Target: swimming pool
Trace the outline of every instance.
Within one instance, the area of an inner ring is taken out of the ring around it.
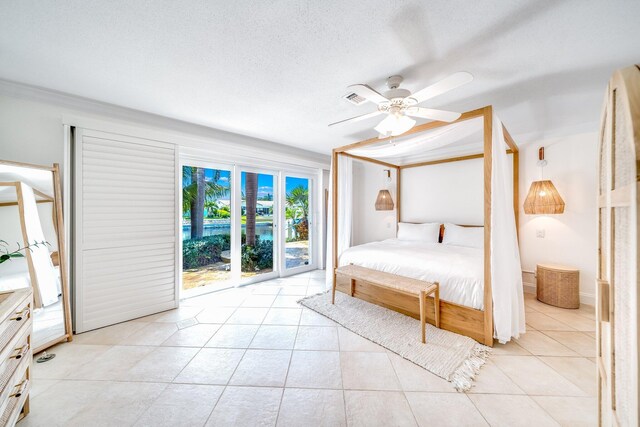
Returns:
[[[221,235],[230,234],[231,230],[230,224],[222,224],[218,223],[216,224],[209,223],[204,225],[204,229],[203,236]],[[273,240],[273,227],[272,223],[256,223],[256,235],[260,237],[263,240]],[[191,225],[183,225],[182,232],[182,239],[187,240],[191,238]],[[242,224],[242,230],[245,231],[246,225]]]

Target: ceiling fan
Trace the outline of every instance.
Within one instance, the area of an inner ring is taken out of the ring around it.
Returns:
[[[451,122],[456,120],[460,117],[460,113],[422,107],[418,106],[418,104],[461,86],[473,80],[473,76],[467,72],[457,72],[413,94],[406,89],[398,87],[403,80],[402,76],[396,75],[389,77],[387,81],[388,90],[383,95],[367,85],[363,84],[356,84],[348,87],[352,92],[344,98],[357,105],[367,101],[373,102],[379,107],[376,111],[329,124],[329,126],[358,121],[383,114],[387,115],[374,129],[378,132],[380,138],[400,135],[406,132],[414,126],[416,121],[410,117],[423,118],[440,121]]]

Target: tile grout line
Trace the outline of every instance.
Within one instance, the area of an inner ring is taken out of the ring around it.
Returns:
[[[388,362],[391,366],[398,384],[400,392],[401,392],[409,408],[417,427],[419,423],[412,406],[407,397],[406,392],[403,387],[398,374],[396,368],[391,360],[387,351],[384,352]]]
[[[170,387],[171,383],[166,383],[161,393],[159,393],[157,397],[150,403],[148,407],[147,407],[142,411],[141,411],[140,415],[136,417],[135,421],[134,421],[130,424],[133,426],[137,425],[137,424],[142,417],[146,414],[146,412],[150,410],[153,405],[157,402],[162,394]]]
[[[276,417],[275,424],[276,427],[280,416],[281,406],[282,408],[282,402],[284,398],[284,393],[286,389],[286,386],[291,365],[293,357],[293,353],[295,348],[295,344],[298,336],[300,325],[299,326],[300,318],[299,318],[297,327],[296,328],[296,335],[293,343],[293,347],[290,351],[289,361],[282,388],[282,391]]]
[[[343,401],[344,416],[345,422],[345,426],[348,426],[347,406],[346,399],[346,391],[344,387],[343,374],[342,369],[341,358],[342,350],[342,346],[340,338],[340,334],[338,329],[336,329],[338,336],[338,353],[340,364],[340,369],[341,373],[340,375],[341,381],[341,385]]]
[[[478,406],[470,396],[466,393],[465,394],[471,403],[475,408],[476,410],[485,421],[489,427],[491,425],[483,413]]]
[[[559,375],[584,393],[587,395],[582,397],[594,397],[573,381],[564,375],[554,367],[545,362],[541,357],[550,357],[548,356],[535,356],[538,360],[546,366],[550,368]],[[561,357],[567,358],[572,357],[570,358],[575,358],[577,357],[569,356],[563,356]],[[589,360],[585,357],[579,356],[578,358]],[[596,368],[595,363],[593,367],[594,372]],[[579,396],[574,396],[577,397],[581,397]]]
[[[577,351],[573,349],[568,347],[566,344],[560,343],[557,339],[552,336],[551,336],[546,332],[566,332],[577,333],[587,338],[592,341],[593,341],[593,349],[595,350],[596,342],[595,344],[595,339],[589,336],[589,335],[582,331],[563,331],[543,330],[539,330],[542,334],[564,346],[575,352],[578,355],[585,358],[590,357],[595,357],[595,352],[593,356],[585,356]]]
[[[346,399],[346,395],[344,387],[340,390],[342,391],[343,403],[344,414],[345,426],[348,426],[349,422],[348,424],[347,408]]]
[[[184,385],[222,387],[227,387],[223,384],[215,384],[192,382],[145,381],[139,381],[104,379],[87,380],[85,379],[48,379],[40,378],[40,380],[48,380],[57,382],[85,382],[108,383],[119,383],[128,384],[132,383],[141,384],[164,384],[168,386],[173,385]],[[334,390],[357,391],[363,392],[367,391],[380,392],[397,392],[416,393],[439,394],[457,394],[457,391],[439,391],[417,390],[381,390],[366,388],[352,388],[348,389],[331,387],[317,387],[294,386],[290,387],[284,387],[288,389],[313,390]],[[468,396],[485,395],[525,396],[533,398],[534,397],[592,399],[596,396],[567,394],[528,394],[524,392],[519,394],[515,393],[493,392],[489,392],[471,393],[465,392]],[[236,385],[228,384],[232,387],[243,388],[283,388],[283,387],[270,385],[252,385],[240,384]]]
[[[204,426],[206,426],[211,418],[212,415],[227,389],[227,387],[228,386],[224,385],[222,390],[218,398],[212,408],[210,413],[205,421]]]
[[[215,409],[221,400],[228,388],[229,387],[229,383],[231,379],[235,373],[238,367],[244,358],[248,349],[245,349],[243,354],[238,363],[224,385],[222,386],[224,387],[219,397],[206,420],[204,425],[206,425],[209,421]]]

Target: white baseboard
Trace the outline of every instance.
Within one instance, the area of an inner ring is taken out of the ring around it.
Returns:
[[[580,295],[580,300],[581,304],[589,305],[591,306],[595,306],[595,299],[596,299],[594,294],[590,294],[581,292]]]
[[[523,282],[523,288],[525,293],[532,294],[536,294],[536,284]]]
[[[588,293],[580,292],[580,303],[583,304],[593,306],[595,305],[595,295]],[[523,287],[524,293],[532,294],[536,294],[536,284],[534,283],[523,281]],[[523,272],[523,276],[527,273]]]

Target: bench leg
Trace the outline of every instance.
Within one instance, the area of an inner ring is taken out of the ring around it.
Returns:
[[[333,274],[332,294],[332,304],[335,304],[335,297],[337,281],[337,276],[335,272]]]
[[[350,294],[352,298],[354,296],[355,288],[355,279],[352,278],[350,281]]]
[[[421,335],[422,341],[422,343],[426,343],[426,296],[425,291],[421,291],[419,296],[420,308]]]
[[[439,290],[439,286],[438,286],[435,291],[434,298],[434,306],[436,327],[440,329],[440,307]]]

